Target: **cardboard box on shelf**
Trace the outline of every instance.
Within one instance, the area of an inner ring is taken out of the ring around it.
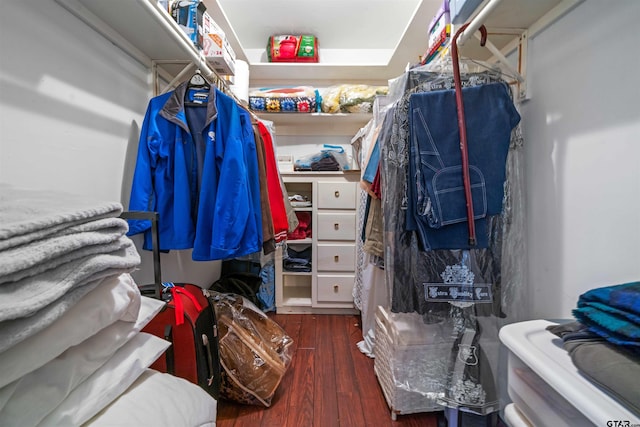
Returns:
[[[235,75],[235,65],[236,55],[233,49],[229,43],[224,32],[215,22],[206,11],[203,17],[203,53],[207,60],[215,71],[221,74],[228,75]]]

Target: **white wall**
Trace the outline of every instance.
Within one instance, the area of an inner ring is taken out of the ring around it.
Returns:
[[[640,15],[640,2],[633,0],[600,1],[587,0],[529,42],[528,80],[530,99],[522,104],[526,163],[529,266],[528,285],[533,318],[569,318],[580,294],[592,288],[640,280],[640,114],[638,77],[640,70],[640,28],[637,19]]]
[[[120,200],[126,150],[130,140],[134,139],[150,93],[146,68],[131,60],[52,1],[27,0],[20,2],[3,2],[3,12],[0,16],[0,71],[0,129],[0,180],[37,188],[62,188],[82,194],[90,194],[103,198]]]
[[[0,181],[27,188],[58,189],[107,200],[121,201],[126,209],[142,119],[151,94],[149,69],[137,62],[99,35],[52,0],[24,0],[20,1],[3,1],[0,16]],[[163,280],[186,281],[208,286],[219,276],[219,262],[193,263],[187,250],[163,254]],[[153,279],[150,253],[144,250],[142,270],[134,274],[139,283],[151,283]],[[134,241],[140,246],[140,239],[135,236]]]
[[[640,14],[640,1],[632,0],[601,1],[587,0],[529,42],[528,74],[530,100],[522,104],[523,125],[526,139],[526,177],[527,181],[529,264],[528,285],[533,318],[569,317],[580,293],[595,287],[640,279],[640,93],[636,78],[640,69],[640,29],[636,19]],[[25,0],[4,2],[0,20],[0,181],[33,188],[62,190],[127,202],[129,181],[141,122],[150,94],[147,69],[130,58],[52,1]],[[164,280],[186,280],[206,285],[219,276],[219,263],[193,263],[187,250],[163,255]],[[152,281],[149,255],[145,251],[139,281],[144,283]]]

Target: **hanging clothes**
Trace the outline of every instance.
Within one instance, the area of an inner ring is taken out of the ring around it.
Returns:
[[[263,242],[262,251],[266,255],[274,252],[276,248],[275,243],[272,214],[269,202],[269,193],[267,184],[267,180],[261,178],[266,177],[266,170],[265,149],[264,142],[257,123],[253,123],[254,137],[256,145],[256,149],[258,156],[258,163],[260,178],[260,194],[262,217]]]
[[[504,175],[504,195],[499,198],[500,214],[484,214],[483,224],[475,230],[484,240],[481,248],[468,248],[466,215],[460,225],[461,245],[456,244],[437,249],[433,247],[431,235],[426,246],[414,222],[418,212],[421,226],[430,233],[459,224],[429,223],[427,214],[440,215],[449,205],[431,211],[434,187],[428,188],[435,174],[442,166],[434,150],[426,149],[425,137],[429,143],[429,132],[419,133],[420,143],[412,139],[412,120],[424,118],[417,114],[412,117],[411,96],[420,104],[426,99],[425,93],[444,91],[431,99],[440,98],[455,85],[451,73],[418,69],[407,71],[398,85],[402,89],[394,108],[394,116],[387,136],[381,143],[381,186],[385,245],[385,275],[391,298],[392,312],[416,312],[422,314],[425,323],[440,324],[444,335],[437,341],[450,346],[450,359],[433,361],[445,365],[441,377],[431,379],[440,384],[439,403],[446,407],[457,408],[483,415],[497,411],[499,407],[496,385],[499,347],[498,330],[506,322],[505,303],[510,301],[509,290],[515,279],[521,279],[522,269],[513,268],[523,257],[523,251],[510,241],[518,237],[524,224],[514,213],[513,206],[521,202],[520,181],[516,178],[521,145],[518,128],[513,133],[511,124],[518,118],[508,99],[500,99],[508,108],[499,107],[509,128],[506,132],[507,140],[502,146]],[[500,74],[489,71],[481,73],[469,73],[463,76],[463,86],[467,88],[480,87],[478,94],[494,83],[503,85]],[[450,118],[451,124],[443,132],[455,133],[457,126],[455,108]],[[440,105],[426,108],[422,105],[413,105],[427,114]],[[475,110],[469,105],[466,116],[470,118]],[[429,169],[434,158],[439,169]],[[453,147],[459,151],[458,140]],[[506,248],[519,250],[509,253]]]
[[[272,135],[268,128],[262,121],[258,121],[257,124],[259,131],[264,142],[266,169],[266,176],[270,209],[272,213],[273,226],[275,242],[277,243],[281,242],[286,238],[289,227],[289,223],[285,206],[285,201],[286,195],[283,194],[277,165]]]
[[[410,140],[409,156],[407,230],[417,230],[422,249],[470,249],[467,227],[467,216],[460,149],[460,133],[457,125],[455,90],[441,90],[410,94],[408,116]],[[506,162],[512,130],[521,119],[513,104],[508,86],[504,83],[492,83],[463,88],[464,109],[471,112],[467,118],[468,151],[474,218],[479,240],[473,247],[485,248],[489,245],[486,227],[488,216],[501,214],[503,202]]]
[[[238,106],[233,99],[212,86],[206,92],[191,89],[186,81],[172,91],[150,99],[141,132],[129,206],[129,210],[154,211],[159,212],[160,250],[193,249],[192,258],[201,261],[232,258],[260,251],[262,247],[262,236],[259,174],[256,147],[249,113]],[[150,221],[131,221],[129,235],[145,232],[144,249],[151,249]]]

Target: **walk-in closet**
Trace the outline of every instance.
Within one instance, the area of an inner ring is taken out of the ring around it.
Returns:
[[[637,78],[640,62],[639,0],[112,0],[5,0],[0,18],[0,426],[47,426],[390,427],[394,426],[477,427],[640,426],[640,111]]]

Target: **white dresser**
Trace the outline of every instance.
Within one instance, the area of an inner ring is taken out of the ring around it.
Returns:
[[[311,247],[311,272],[286,271],[283,267],[283,248],[278,248],[276,255],[276,308],[279,313],[355,313],[352,296],[355,277],[357,220],[359,171],[345,172],[294,172],[281,174],[289,195],[299,195],[311,202],[311,206],[296,207],[295,210],[311,218],[311,238],[287,240],[287,245],[298,252]]]

